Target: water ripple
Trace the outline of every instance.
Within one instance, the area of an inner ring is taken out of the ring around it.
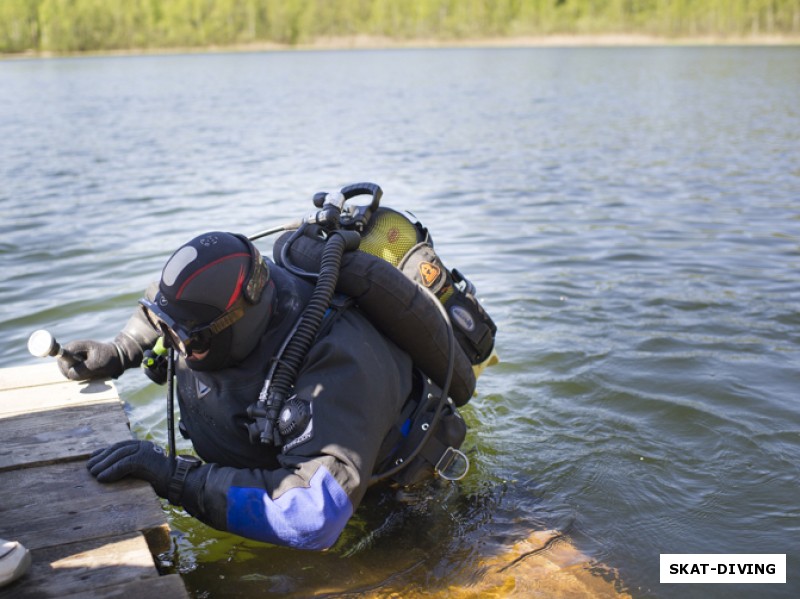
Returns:
[[[136,300],[176,246],[207,229],[255,232],[310,212],[312,194],[364,179],[383,185],[385,205],[412,211],[429,227],[444,262],[468,275],[498,325],[500,365],[485,372],[465,413],[473,472],[458,489],[432,487],[400,503],[391,493],[370,495],[333,553],[304,555],[298,570],[297,554],[212,531],[171,509],[176,549],[165,558],[198,595],[227,593],[232,579],[248,597],[307,596],[324,589],[413,589],[477,579],[482,557],[536,529],[568,530],[573,543],[618,571],[629,588],[664,599],[705,595],[658,584],[659,553],[800,553],[796,503],[800,458],[800,273],[800,212],[797,208],[800,86],[797,48],[607,48],[240,54],[29,60],[0,65],[0,88],[6,92],[0,123],[0,257],[3,265],[0,355],[8,365],[31,362],[24,345],[30,330],[50,327],[59,339],[114,338]],[[118,381],[136,434],[165,443],[164,391],[133,372]],[[786,599],[800,594],[796,578],[773,592]],[[269,256],[269,239],[258,245]]]

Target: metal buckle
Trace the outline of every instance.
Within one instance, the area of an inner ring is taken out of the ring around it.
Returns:
[[[446,480],[453,481],[461,480],[465,477],[469,470],[470,465],[469,460],[465,454],[459,450],[452,447],[448,447],[439,460],[434,468],[434,472]],[[455,476],[449,472],[454,463],[457,463],[460,456],[463,464],[463,472]]]

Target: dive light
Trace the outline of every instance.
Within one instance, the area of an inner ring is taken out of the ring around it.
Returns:
[[[53,335],[47,330],[40,329],[31,334],[28,341],[28,350],[33,356],[42,358],[51,356],[64,359],[72,365],[80,361],[79,359],[66,349],[62,348]]]

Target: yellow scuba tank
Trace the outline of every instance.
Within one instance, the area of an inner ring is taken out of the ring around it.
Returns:
[[[405,275],[433,292],[447,310],[455,327],[457,338],[470,359],[476,380],[486,367],[499,363],[499,359],[494,346],[496,327],[491,319],[475,298],[475,287],[457,270],[451,271],[445,268],[433,249],[433,242],[428,232],[411,213],[402,213],[382,207],[374,211],[362,234],[359,250],[385,260],[402,271]]]
[[[380,208],[372,217],[361,237],[360,250],[378,257],[398,268],[401,261],[413,247],[426,240],[422,231],[415,226],[409,218],[398,212],[385,208]]]

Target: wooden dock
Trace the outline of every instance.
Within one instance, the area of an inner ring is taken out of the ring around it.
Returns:
[[[64,380],[53,359],[39,365],[0,369],[0,538],[19,541],[31,551],[33,562],[27,574],[11,585],[0,589],[0,599],[10,598],[77,597],[87,598],[160,596],[171,599],[189,596],[178,574],[159,576],[153,556],[169,548],[169,531],[161,504],[149,484],[131,479],[105,485],[95,481],[86,468],[86,460],[93,451],[117,441],[131,438],[129,424],[116,390],[111,381],[79,383]]]

